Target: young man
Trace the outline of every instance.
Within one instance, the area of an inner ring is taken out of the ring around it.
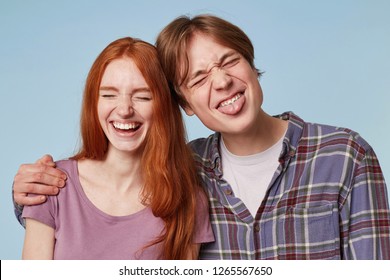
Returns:
[[[190,144],[194,151],[200,174],[210,199],[210,217],[216,241],[201,248],[200,258],[205,259],[390,259],[390,217],[386,185],[374,151],[365,140],[351,130],[322,125],[307,123],[291,112],[273,118],[261,109],[263,94],[258,79],[260,74],[254,65],[254,52],[252,44],[244,32],[234,25],[214,16],[201,15],[192,19],[181,17],[173,21],[160,33],[156,44],[165,73],[171,84],[173,94],[188,115],[196,114],[206,126],[217,132],[207,138],[194,140]],[[18,204],[37,203],[24,196],[30,192],[46,194],[52,187],[43,185],[63,185],[63,179],[59,179],[59,171],[39,161],[35,164],[22,166],[15,178],[14,197]],[[47,161],[52,165],[50,158],[42,158],[42,162]]]

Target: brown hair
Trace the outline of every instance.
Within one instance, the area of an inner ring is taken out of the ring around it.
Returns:
[[[188,105],[184,97],[178,89],[184,81],[188,73],[188,65],[187,46],[194,33],[199,32],[209,36],[222,45],[230,48],[238,52],[246,59],[253,69],[256,69],[254,65],[254,48],[249,38],[240,28],[225,20],[212,15],[198,15],[191,19],[187,16],[183,16],[179,17],[166,26],[160,33],[156,41],[156,45],[162,66],[170,85],[171,91],[182,107],[186,107]],[[259,76],[262,74],[258,71]]]
[[[132,59],[144,77],[152,93],[153,105],[153,120],[145,141],[145,147],[141,161],[142,176],[144,180],[144,185],[142,193],[144,200],[152,210],[154,215],[161,218],[165,223],[165,230],[151,245],[163,242],[162,259],[186,259],[192,251],[195,219],[196,199],[200,189],[191,152],[186,143],[186,135],[181,113],[179,107],[170,94],[168,85],[158,58],[156,48],[149,43],[136,39],[126,37],[115,41],[110,44],[102,51],[93,64],[87,78],[84,93],[81,114],[81,130],[82,144],[80,150],[73,158],[78,159],[86,158],[93,159],[103,159],[107,151],[108,141],[99,123],[97,111],[98,93],[103,74],[107,66],[111,61],[124,57]]]

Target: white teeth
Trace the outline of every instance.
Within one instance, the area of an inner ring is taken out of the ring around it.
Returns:
[[[115,128],[123,130],[135,129],[138,125],[135,123],[120,123],[114,122],[113,125]]]
[[[220,107],[224,107],[230,105],[239,99],[242,95],[243,94],[238,93],[240,94],[238,94],[232,98],[221,103],[220,106]]]

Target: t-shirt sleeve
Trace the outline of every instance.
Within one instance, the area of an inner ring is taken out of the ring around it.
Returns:
[[[45,224],[55,229],[55,223],[54,202],[57,196],[49,196],[45,202],[39,205],[25,206],[24,207],[22,215],[23,218],[30,218],[36,220]]]
[[[215,241],[214,235],[212,229],[210,222],[209,215],[209,207],[208,200],[206,196],[203,192],[199,192],[197,204],[197,210],[195,224],[195,228],[194,243],[200,244],[201,243],[207,243]]]

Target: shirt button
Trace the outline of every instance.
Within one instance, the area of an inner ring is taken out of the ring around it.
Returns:
[[[232,194],[232,190],[230,189],[226,189],[225,192],[226,195],[231,195]]]
[[[260,226],[259,225],[255,225],[254,228],[255,232],[259,232],[260,230]]]

